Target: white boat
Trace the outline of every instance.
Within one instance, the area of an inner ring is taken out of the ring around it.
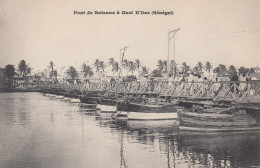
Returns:
[[[51,94],[50,93],[49,97],[53,98],[57,96],[55,94]]]
[[[58,95],[54,98],[59,99],[63,99],[65,97],[61,95]]]
[[[177,112],[162,112],[164,111],[160,112],[151,112],[153,111],[149,112],[137,112],[133,111],[131,112],[127,112],[127,119],[130,120],[174,120],[178,118]]]
[[[76,98],[72,98],[71,101],[71,103],[80,103],[80,99]]]
[[[148,102],[144,103],[140,102],[128,102],[130,103],[119,105],[117,110],[124,114],[127,112],[127,119],[130,120],[174,120],[178,119],[178,116],[177,111],[178,107],[175,103],[157,102]]]
[[[179,123],[177,119],[173,120],[148,120],[144,121],[140,120],[128,120],[127,123],[127,127],[132,130],[148,130],[154,132],[167,131],[173,129],[177,129],[179,125]]]
[[[100,117],[102,119],[112,119],[111,117],[116,114],[116,106],[114,105],[105,105],[97,104],[96,108],[96,112]]]
[[[127,112],[125,111],[117,111],[115,116],[112,116],[113,119],[122,120],[127,120]]]
[[[66,101],[71,101],[71,98],[67,97],[64,97],[63,100]]]

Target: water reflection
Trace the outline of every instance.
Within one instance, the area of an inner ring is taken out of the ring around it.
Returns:
[[[0,96],[0,157],[0,167],[98,167],[185,167],[245,167],[260,166],[260,150],[259,146],[260,132],[244,133],[204,134],[182,132],[178,132],[176,127],[172,127],[172,123],[164,122],[128,121],[101,120],[94,112],[60,100],[51,99],[36,93],[22,93],[6,94],[1,93]]]

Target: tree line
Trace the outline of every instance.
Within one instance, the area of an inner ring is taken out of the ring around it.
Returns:
[[[99,74],[104,75],[105,71],[110,68],[114,76],[118,76],[122,75],[123,69],[128,77],[130,72],[132,77],[134,76],[134,72],[138,71],[138,76],[144,76],[149,75],[153,77],[163,77],[169,70],[169,75],[174,77],[180,75],[188,76],[190,74],[199,74],[205,71],[209,73],[213,72],[218,74],[218,76],[228,76],[232,75],[236,71],[242,74],[250,73],[254,73],[254,68],[249,68],[241,67],[237,69],[234,65],[227,66],[223,64],[219,64],[217,67],[213,68],[212,63],[207,61],[204,65],[200,60],[194,67],[189,66],[185,61],[179,66],[175,61],[171,60],[169,65],[166,60],[157,60],[157,67],[150,72],[150,69],[147,67],[142,65],[139,59],[137,59],[134,61],[128,60],[126,59],[122,60],[122,69],[120,69],[120,63],[114,60],[114,58],[110,58],[106,64],[103,60],[96,59],[92,65],[87,65],[86,63],[82,63],[80,71],[73,66],[67,67],[66,74],[73,80],[79,77],[79,75],[83,75],[85,77],[93,77],[94,74]],[[4,73],[5,78],[8,86],[11,86],[13,82],[13,77],[16,75],[20,75],[24,80],[26,75],[31,75],[32,68],[27,64],[25,60],[21,60],[18,65],[17,73],[14,66],[14,65],[9,64],[5,66]],[[50,70],[49,78],[51,78],[55,81],[57,81],[58,72],[54,68],[55,65],[53,61],[50,61],[48,67]]]

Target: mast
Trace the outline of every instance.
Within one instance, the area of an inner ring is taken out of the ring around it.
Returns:
[[[169,77],[170,67],[170,42],[173,38],[174,39],[173,48],[174,52],[173,50],[173,60],[175,63],[175,37],[176,33],[181,29],[179,27],[178,29],[174,29],[174,30],[168,32],[168,50],[167,65],[167,78]]]
[[[119,76],[120,77],[122,73],[122,65],[124,57],[125,51],[128,47],[125,46],[123,49],[120,49],[120,55],[119,68],[120,69]]]

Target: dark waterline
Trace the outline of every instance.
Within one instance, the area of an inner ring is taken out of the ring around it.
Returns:
[[[41,167],[47,167],[80,168],[87,167],[91,168],[112,167],[128,167],[132,168],[139,167],[143,168],[160,167],[247,167],[260,167],[260,132],[249,133],[200,134],[177,132],[171,127],[162,128],[154,127],[154,123],[144,122],[119,122],[111,120],[101,120],[93,113],[86,113],[84,110],[73,104],[49,98],[44,96],[39,93],[0,93],[0,167],[6,168]]]

